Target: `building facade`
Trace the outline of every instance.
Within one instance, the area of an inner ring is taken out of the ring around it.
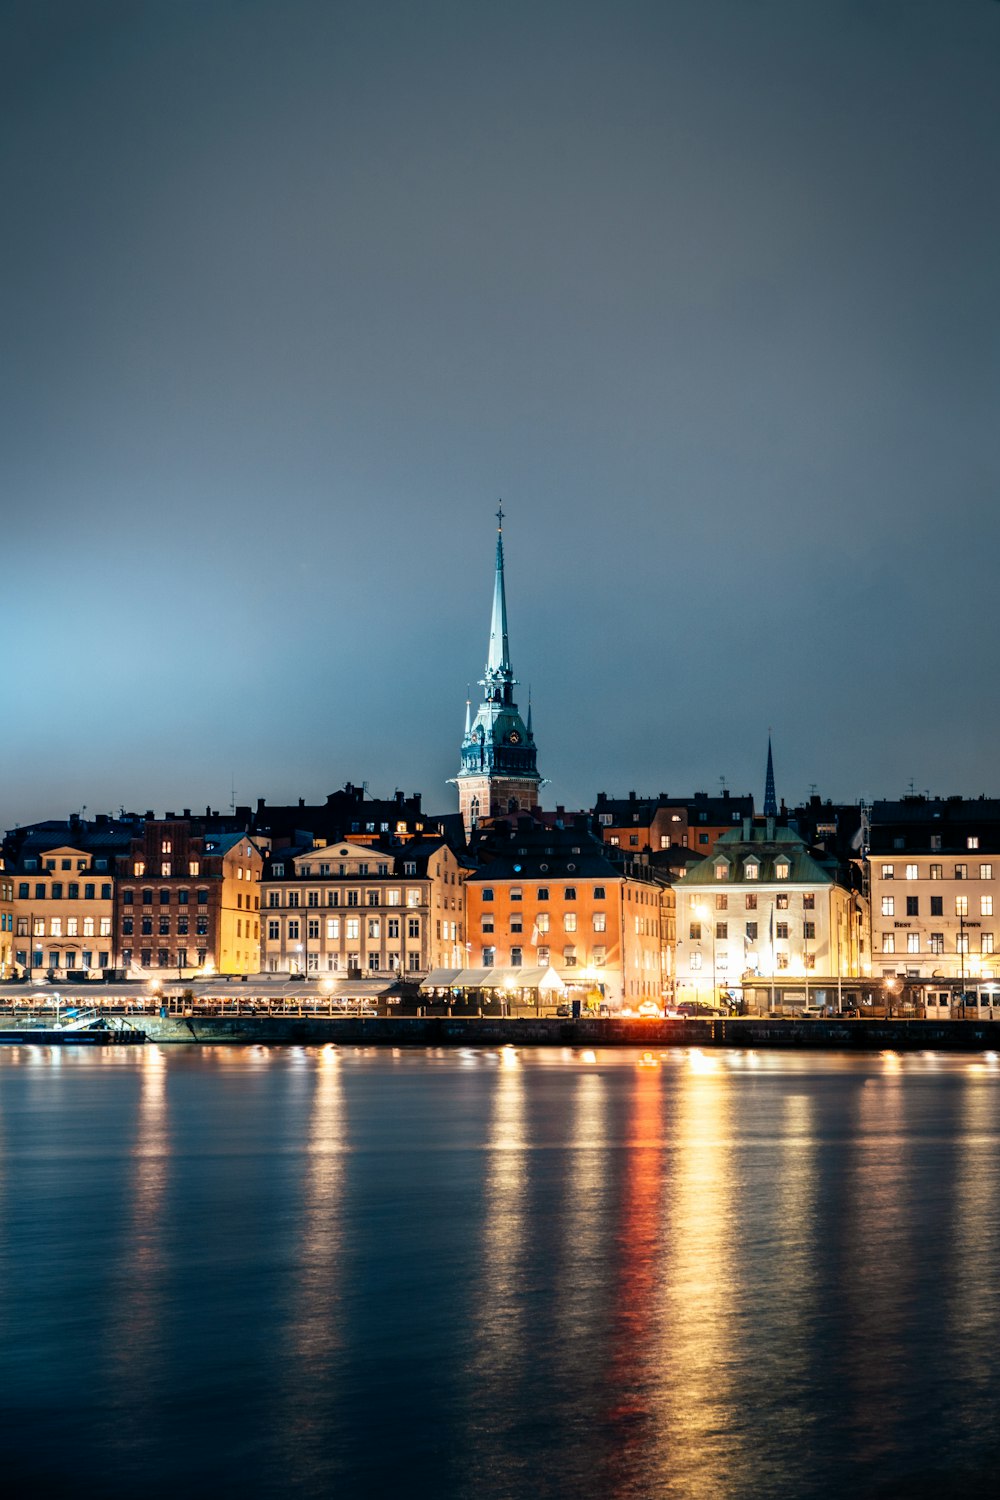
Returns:
[[[413,841],[392,847],[349,842],[276,852],[268,861],[263,882],[263,971],[270,973],[333,974],[370,977],[424,976],[433,968],[461,967],[464,956],[464,871],[452,850],[442,839]]]
[[[714,854],[689,869],[677,882],[676,999],[709,1003],[738,1002],[750,1009],[771,1010],[805,1004],[822,992],[822,1004],[843,996],[843,981],[860,981],[870,968],[864,898],[838,882],[835,867],[818,861],[795,833],[769,818],[761,824],[744,824],[718,837]]]
[[[514,816],[537,807],[541,778],[537,769],[530,705],[526,723],[521,717],[512,691],[516,683],[510,661],[505,593],[502,518],[502,509],[497,511],[498,521],[493,604],[488,655],[482,686],[484,693],[474,718],[467,702],[465,730],[461,748],[461,766],[455,781],[466,838],[484,821]]]
[[[212,831],[202,820],[167,816],[164,820],[148,818],[132,843],[128,865],[119,878],[114,919],[122,968],[188,977],[198,973],[253,974],[260,968],[260,884],[263,862],[261,851],[246,834]]]
[[[935,1018],[976,1010],[991,1014],[1000,1008],[1000,835],[1000,801],[988,799],[933,799],[914,795],[895,802],[875,802],[869,817],[867,866],[870,892],[874,972],[882,980],[902,992],[905,988]]]
[[[515,826],[497,827],[487,863],[468,877],[466,888],[469,934],[469,967],[510,969],[552,966],[566,985],[596,986],[613,1009],[647,1000],[663,1001],[668,927],[662,910],[670,895],[646,865],[615,862],[590,833],[585,817],[571,828],[541,828],[525,817]]]

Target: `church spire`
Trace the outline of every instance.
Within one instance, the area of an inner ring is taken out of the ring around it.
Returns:
[[[776,817],[778,812],[776,795],[771,741],[771,737],[769,732],[766,778],[763,811],[764,817]]]
[[[509,683],[513,682],[509,653],[505,591],[502,525],[503,513],[501,504],[496,512],[498,523],[494,591],[489,646],[484,687],[500,683]]]

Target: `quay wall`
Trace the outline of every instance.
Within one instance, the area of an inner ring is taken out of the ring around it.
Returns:
[[[681,1020],[621,1020],[609,1017],[584,1019],[366,1016],[327,1017],[172,1015],[135,1018],[151,1041],[167,1043],[320,1044],[415,1046],[564,1046],[586,1048],[625,1046],[652,1048],[680,1046],[858,1051],[1000,1051],[1000,1021],[848,1020],[822,1019],[799,1021],[749,1017]]]

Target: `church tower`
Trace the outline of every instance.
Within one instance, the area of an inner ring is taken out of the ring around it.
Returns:
[[[527,724],[522,720],[513,696],[514,679],[509,656],[505,589],[501,507],[497,513],[498,525],[493,602],[488,656],[482,685],[485,690],[474,719],[471,714],[471,703],[467,703],[465,729],[461,750],[461,769],[454,781],[458,788],[461,812],[467,837],[482,820],[513,815],[537,807],[541,778],[536,768],[536,753],[531,724],[531,710],[529,705]]]

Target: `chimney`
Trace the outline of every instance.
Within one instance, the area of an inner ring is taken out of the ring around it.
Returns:
[[[751,842],[751,826],[752,820],[748,817],[744,817],[742,821],[742,838],[744,842]]]

